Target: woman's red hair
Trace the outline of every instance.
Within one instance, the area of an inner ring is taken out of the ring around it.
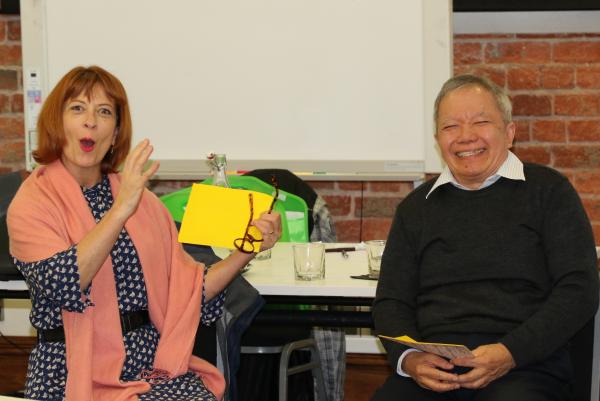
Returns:
[[[102,173],[115,172],[117,168],[125,159],[130,149],[132,133],[132,122],[126,92],[121,82],[113,75],[107,71],[97,66],[83,67],[79,66],[72,69],[61,79],[48,96],[44,103],[37,122],[38,142],[38,147],[33,153],[34,160],[41,164],[48,164],[61,158],[65,141],[63,118],[63,113],[66,103],[82,94],[89,98],[97,87],[103,89],[107,97],[114,103],[117,114],[117,120],[116,125],[117,133],[113,149],[105,155],[101,165]]]

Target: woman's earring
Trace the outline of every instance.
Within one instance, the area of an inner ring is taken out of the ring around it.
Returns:
[[[112,157],[113,154],[114,148],[114,145],[111,145],[109,153]]]

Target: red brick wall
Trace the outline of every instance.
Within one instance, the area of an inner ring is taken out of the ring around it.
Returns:
[[[513,115],[518,127],[515,149],[516,154],[522,159],[551,166],[568,176],[580,195],[594,227],[597,243],[600,243],[600,34],[579,34],[521,35],[459,35],[454,38],[455,73],[476,73],[485,75],[508,90],[513,101]]]
[[[21,169],[25,167],[24,124],[23,117],[23,92],[22,85],[20,18],[15,16],[0,15],[0,173]]]
[[[514,103],[514,115],[518,128],[515,151],[522,159],[552,166],[567,175],[578,191],[594,226],[597,242],[600,243],[600,34],[504,35],[457,35],[454,39],[454,53],[455,73],[469,72],[486,75],[509,91]],[[386,237],[396,204],[412,189],[412,183],[382,182],[310,182],[326,200],[333,214],[340,241],[355,241]],[[25,168],[24,146],[22,78],[19,16],[0,15],[0,173]],[[164,193],[189,184],[189,182],[154,182],[153,189],[158,193]]]

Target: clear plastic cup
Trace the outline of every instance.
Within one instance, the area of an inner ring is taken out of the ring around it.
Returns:
[[[381,261],[386,242],[385,240],[371,240],[365,242],[368,258],[368,268],[369,276],[373,278],[378,278],[380,273]]]

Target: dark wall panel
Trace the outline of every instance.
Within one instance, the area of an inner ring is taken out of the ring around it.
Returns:
[[[556,11],[579,10],[600,10],[600,0],[547,0],[543,1],[535,0],[453,0],[453,8],[455,12],[499,11]]]

